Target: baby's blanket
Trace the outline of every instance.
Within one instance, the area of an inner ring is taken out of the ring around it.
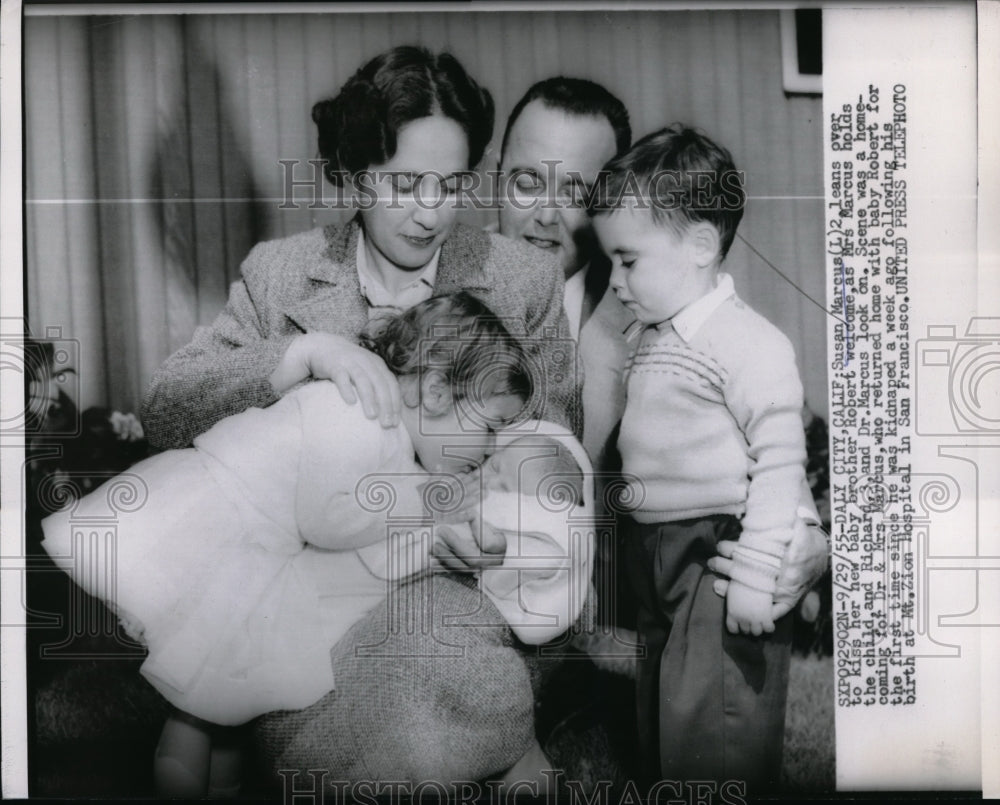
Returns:
[[[590,585],[594,547],[593,488],[591,465],[578,441],[564,429],[551,423],[528,423],[540,429],[498,433],[498,448],[526,433],[543,433],[563,442],[580,465],[585,478],[583,506],[567,499],[544,499],[512,492],[491,492],[482,500],[482,519],[505,535],[507,544],[504,561],[501,565],[479,571],[480,589],[490,598],[520,640],[531,645],[548,642],[568,630],[580,614]],[[399,581],[420,573],[445,569],[431,554],[433,529],[411,527],[392,531],[387,540],[358,550],[359,556],[372,574],[387,581]]]

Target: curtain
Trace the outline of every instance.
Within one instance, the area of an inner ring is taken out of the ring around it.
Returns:
[[[746,177],[750,199],[740,233],[767,261],[737,240],[727,262],[741,295],[785,332],[796,346],[810,406],[826,414],[826,380],[821,100],[782,92],[778,11],[683,11],[379,13],[29,17],[24,22],[28,319],[34,335],[53,329],[79,342],[80,405],[102,404],[135,411],[153,370],[220,310],[243,257],[255,242],[293,233],[340,218],[338,211],[282,203],[287,176],[281,160],[297,160],[292,177],[304,182],[317,149],[309,110],[315,101],[331,95],[364,61],[391,46],[408,42],[451,51],[495,97],[498,125],[482,169],[493,169],[506,115],[531,82],[559,74],[595,79],[626,102],[637,137],[677,119],[696,125],[730,149]],[[470,223],[485,224],[492,218],[489,210],[464,213]]]

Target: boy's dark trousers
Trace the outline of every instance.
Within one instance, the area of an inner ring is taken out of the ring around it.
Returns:
[[[717,515],[677,522],[644,525],[623,517],[626,564],[639,601],[638,631],[647,656],[640,661],[637,685],[638,735],[641,761],[650,780],[745,781],[749,794],[775,790],[780,778],[792,624],[790,615],[780,619],[773,634],[756,637],[729,633],[725,625],[725,600],[713,591],[712,582],[719,577],[706,567],[720,539],[738,540],[741,530],[736,516]]]

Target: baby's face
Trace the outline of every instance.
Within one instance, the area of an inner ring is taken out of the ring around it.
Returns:
[[[530,460],[535,451],[508,446],[495,452],[482,466],[481,475],[485,489],[500,492],[514,492],[528,495],[536,493],[545,474],[547,461]]]

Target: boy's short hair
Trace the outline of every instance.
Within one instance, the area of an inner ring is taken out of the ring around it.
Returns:
[[[519,443],[523,445],[527,442],[540,447],[555,447],[556,451],[550,455],[532,456],[527,465],[538,475],[532,476],[538,479],[537,486],[530,492],[537,493],[540,499],[554,503],[566,501],[567,492],[571,492],[575,505],[583,505],[584,482],[583,471],[569,449],[558,439],[539,434],[524,436],[512,442],[510,446]]]
[[[736,170],[730,153],[696,129],[680,123],[674,123],[639,140],[630,150],[606,164],[602,178],[597,182],[588,211],[591,216],[606,214],[634,203],[636,207],[649,209],[654,221],[669,226],[680,233],[689,225],[703,221],[713,224],[720,236],[720,261],[727,255],[742,217],[746,199],[742,172]]]

